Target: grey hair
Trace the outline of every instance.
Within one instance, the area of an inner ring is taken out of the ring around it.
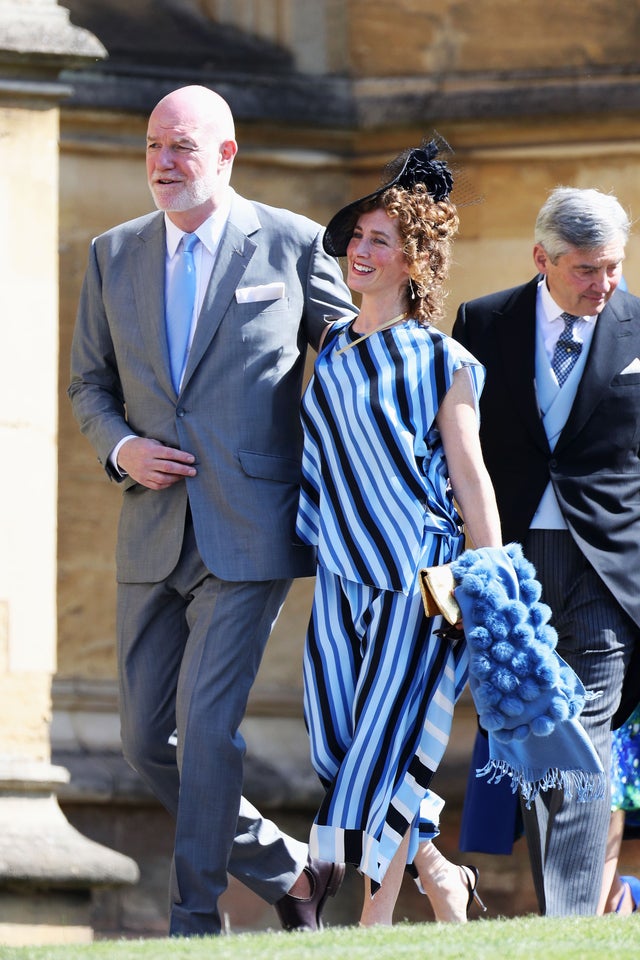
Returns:
[[[553,263],[571,248],[594,249],[619,239],[626,246],[631,224],[628,215],[615,196],[603,193],[595,189],[584,189],[569,187],[558,187],[552,191],[539,213],[535,225],[535,242],[541,244]]]

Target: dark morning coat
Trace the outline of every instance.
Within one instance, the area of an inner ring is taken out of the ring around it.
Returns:
[[[481,439],[485,460],[495,488],[505,542],[525,540],[529,526],[549,479],[570,531],[580,549],[632,620],[640,627],[640,299],[618,289],[597,319],[589,354],[570,414],[554,449],[550,449],[537,406],[535,386],[536,299],[538,277],[527,284],[461,304],[452,333],[487,369],[486,385],[481,398]],[[625,693],[640,700],[640,671],[636,660],[629,672]],[[623,372],[633,366],[638,371]]]

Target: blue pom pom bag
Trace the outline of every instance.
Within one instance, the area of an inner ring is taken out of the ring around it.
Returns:
[[[541,590],[533,565],[526,560],[518,543],[501,548],[480,548],[466,551],[450,565],[456,585],[454,594],[460,609],[470,658],[469,683],[481,726],[488,732],[489,762],[475,774],[497,784],[505,775],[511,778],[512,791],[519,790],[528,807],[541,790],[559,787],[582,803],[604,797],[606,781],[602,765],[578,718],[586,701],[598,693],[587,693],[573,669],[556,653],[557,635],[550,623],[551,610],[540,600]]]

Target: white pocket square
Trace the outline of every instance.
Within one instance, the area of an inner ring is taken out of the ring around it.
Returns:
[[[637,357],[626,366],[620,373],[620,375],[631,374],[636,373],[640,373],[640,358]]]
[[[238,303],[242,303],[257,302],[280,299],[285,296],[285,286],[284,282],[273,282],[271,283],[250,287],[238,288],[235,295]]]

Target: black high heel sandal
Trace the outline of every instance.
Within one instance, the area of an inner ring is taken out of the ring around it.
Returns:
[[[477,887],[479,880],[479,871],[477,867],[473,865],[461,865],[465,877],[468,893],[468,899],[466,911],[468,916],[474,900],[482,912],[486,912],[487,908],[481,899],[477,891]]]

